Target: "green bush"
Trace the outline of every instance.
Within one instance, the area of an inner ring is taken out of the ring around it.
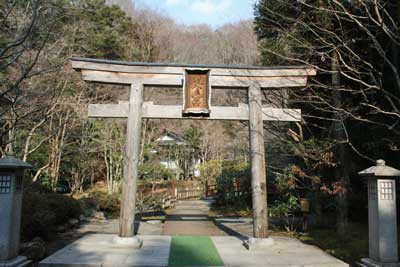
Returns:
[[[141,199],[138,200],[136,204],[137,204],[137,209],[139,212],[154,211],[161,211],[162,209],[162,203],[163,195],[152,195],[154,196],[148,195],[150,196],[146,196]]]
[[[22,211],[21,232],[23,240],[29,240],[37,236],[46,239],[50,239],[56,232],[57,226],[65,224],[70,218],[78,218],[82,211],[78,201],[70,197],[49,191],[37,184],[33,184],[32,186],[27,186],[24,191],[23,200]]]
[[[89,195],[89,196],[93,201],[96,205],[99,210],[105,212],[107,217],[111,217],[112,218],[117,217],[120,211],[120,199],[121,195],[118,193],[113,194],[109,194],[106,189],[107,188],[101,187],[94,187],[88,191]]]
[[[222,172],[222,169],[223,161],[219,159],[214,159],[216,160],[211,160],[203,163],[200,165],[201,179],[204,185],[206,181],[207,181],[209,185],[217,184],[217,177],[221,176]]]
[[[294,214],[295,212],[300,210],[299,199],[296,197],[292,195],[291,197],[290,195],[286,201],[282,201],[276,200],[269,208],[269,216],[275,218],[283,218],[288,217]]]
[[[292,195],[291,195],[286,198],[283,198],[283,200],[275,200],[268,210],[269,212],[269,217],[271,217],[282,221],[283,223],[283,227],[287,230],[285,231],[291,232],[295,231],[298,225],[296,225],[297,223],[295,217],[296,211],[297,213],[300,209],[299,200],[296,196]]]
[[[235,183],[240,186],[240,191],[247,191],[250,187],[250,168],[249,164],[243,162],[237,161],[224,161],[222,164],[222,170],[220,176],[217,177],[217,184],[218,190],[222,192],[233,191]]]
[[[139,179],[160,180],[167,180],[171,179],[175,177],[175,174],[161,164],[157,162],[146,162],[139,165],[139,171],[138,169],[139,175]]]
[[[217,201],[218,205],[227,206],[234,205],[232,206],[245,207],[251,205],[250,182],[250,167],[248,163],[237,161],[223,161],[220,175],[216,179],[217,183],[218,197]],[[235,191],[239,191],[242,192],[242,195],[235,194]]]

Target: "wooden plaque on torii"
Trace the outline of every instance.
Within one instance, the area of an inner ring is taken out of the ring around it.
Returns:
[[[184,102],[183,116],[209,116],[210,112],[210,102],[209,104],[210,96],[210,89],[209,76],[210,70],[206,69],[186,69],[185,72],[184,97],[183,96]]]

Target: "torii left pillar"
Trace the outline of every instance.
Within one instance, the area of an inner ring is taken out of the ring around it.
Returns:
[[[127,124],[127,140],[125,148],[122,190],[120,217],[120,228],[119,237],[114,240],[118,243],[127,244],[139,248],[142,246],[142,241],[135,234],[135,214],[136,196],[138,173],[139,157],[141,137],[141,129],[143,94],[143,89],[144,87],[142,83],[131,84],[129,100],[129,108]]]

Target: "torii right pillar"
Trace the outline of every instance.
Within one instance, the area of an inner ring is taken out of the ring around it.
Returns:
[[[258,247],[268,246],[273,244],[273,240],[268,237],[268,225],[267,202],[267,184],[266,179],[265,156],[263,120],[262,101],[262,94],[261,89],[258,85],[253,85],[248,88],[249,114],[249,128],[250,146],[251,168],[252,206],[253,204],[253,236],[244,242],[245,247],[249,250]]]

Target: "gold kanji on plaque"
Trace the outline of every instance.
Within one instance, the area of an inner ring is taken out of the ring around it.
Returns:
[[[203,115],[207,116],[210,112],[209,107],[209,98],[210,94],[209,89],[209,70],[186,70],[185,75],[184,101],[184,107],[183,114],[188,115]]]

